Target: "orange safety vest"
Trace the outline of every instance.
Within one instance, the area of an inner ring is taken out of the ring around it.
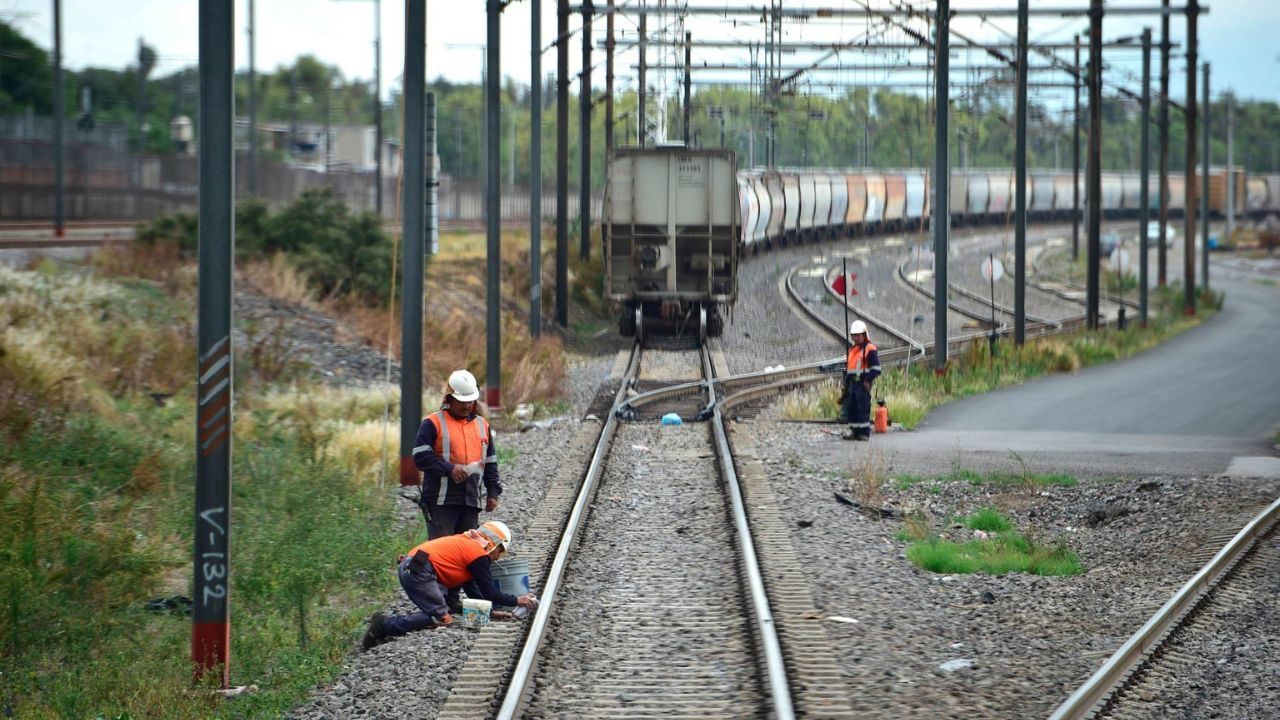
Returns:
[[[457,534],[426,541],[413,548],[408,554],[411,557],[421,550],[427,553],[439,582],[451,589],[459,587],[473,579],[468,567],[470,563],[487,554],[481,545],[463,534]]]
[[[855,344],[851,346],[848,352],[847,365],[847,373],[860,376],[865,372],[873,368],[866,365],[866,358],[869,353],[877,350],[876,346],[871,342],[867,342],[865,346],[861,347]]]
[[[428,417],[436,429],[436,439],[434,445],[434,452],[448,462],[462,465],[485,461],[489,443],[489,428],[487,422],[482,416],[476,415],[469,419],[459,420],[445,410],[441,410]]]

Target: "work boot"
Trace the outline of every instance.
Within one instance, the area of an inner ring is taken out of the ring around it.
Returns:
[[[383,629],[386,616],[384,612],[375,612],[370,619],[368,627],[362,639],[361,644],[362,650],[366,651],[377,645],[380,640],[386,636]]]
[[[869,434],[859,434],[852,438],[856,441],[869,442],[871,438]]]
[[[840,437],[845,440],[853,440],[857,439],[856,432],[851,428],[843,433]]]

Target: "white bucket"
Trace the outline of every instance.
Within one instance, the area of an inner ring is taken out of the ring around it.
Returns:
[[[463,606],[462,613],[462,626],[466,628],[478,629],[489,624],[491,616],[492,604],[489,600],[465,598],[462,602]]]

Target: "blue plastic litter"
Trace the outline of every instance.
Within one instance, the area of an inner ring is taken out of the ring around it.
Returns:
[[[661,423],[664,425],[679,426],[683,424],[681,417],[675,413],[668,413],[661,418]]]

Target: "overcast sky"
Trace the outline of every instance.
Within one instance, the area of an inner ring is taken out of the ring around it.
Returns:
[[[160,56],[159,75],[197,62],[198,3],[194,0],[132,0],[122,3],[93,0],[62,0],[64,50],[66,67],[106,66],[119,68],[135,62],[139,36],[155,48]],[[257,68],[268,71],[306,52],[340,68],[348,79],[372,77],[374,0],[256,0]],[[1217,0],[1200,22],[1200,57],[1211,62],[1214,95],[1231,87],[1242,97],[1280,101],[1280,0]],[[480,78],[485,37],[484,0],[428,0],[428,76],[472,83]],[[527,84],[530,65],[530,1],[516,0],[502,13],[502,74]],[[397,85],[403,62],[403,1],[387,0],[381,3],[383,95]],[[46,49],[52,45],[52,0],[0,0],[0,19],[12,23]],[[691,20],[688,28],[696,37],[738,38],[762,41],[765,33],[756,18]],[[834,20],[789,26],[787,40],[846,41],[863,33],[863,22]],[[1033,41],[1067,41],[1087,24],[1082,18],[1033,17],[1030,32]],[[968,17],[955,21],[953,27],[990,42],[1015,28],[1011,18],[984,20]],[[1158,39],[1159,19],[1112,16],[1104,22],[1104,35],[1110,38],[1138,32],[1143,24],[1152,25]],[[247,0],[236,0],[236,67],[247,68]],[[745,63],[747,55],[695,49],[695,63]],[[542,35],[545,48],[555,36],[555,0],[542,0]],[[1108,52],[1107,63],[1137,73],[1140,69],[1140,52]],[[876,83],[887,76],[870,71],[832,74],[841,82]],[[618,55],[619,86],[629,87],[636,53]],[[952,8],[1017,6],[1010,0],[954,0]],[[845,54],[844,63],[881,64],[908,60]],[[1184,60],[1177,59],[1172,96],[1185,95]],[[843,0],[786,3],[786,8],[845,6]],[[1085,7],[1085,0],[1042,0],[1031,5]],[[570,54],[571,73],[580,67],[580,43],[575,33]],[[616,25],[621,34],[635,35],[634,18],[620,16]],[[1176,16],[1172,23],[1174,42],[1183,40],[1186,20]],[[549,49],[543,55],[543,74],[555,69],[555,52]],[[1114,6],[1156,6],[1158,0],[1127,0]],[[595,54],[597,84],[603,84],[603,52]],[[604,21],[599,19],[592,30],[596,41],[604,37]],[[904,81],[928,79],[919,74],[898,77]],[[952,64],[963,65],[969,58],[962,54]],[[799,54],[783,64],[807,60]],[[1064,91],[1038,90],[1041,96]],[[580,24],[575,17],[570,28],[576,31]],[[990,62],[975,55],[974,64]]]

